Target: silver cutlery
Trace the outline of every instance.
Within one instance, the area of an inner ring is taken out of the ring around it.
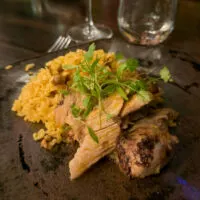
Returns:
[[[72,40],[70,36],[68,34],[65,38],[65,36],[59,36],[56,40],[48,50],[48,52],[52,52],[60,50],[65,49],[68,47]]]

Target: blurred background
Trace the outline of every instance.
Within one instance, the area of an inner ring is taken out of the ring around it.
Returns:
[[[50,47],[59,35],[65,35],[69,27],[82,23],[86,20],[87,12],[87,1],[83,0],[1,0],[0,5],[0,64],[3,65],[20,59],[34,56],[46,52],[49,47]],[[175,30],[166,42],[166,44],[173,48],[181,49],[197,57],[200,57],[200,51],[198,50],[200,42],[200,0],[179,0],[175,26]],[[117,25],[117,13],[119,0],[93,0],[93,15],[94,21],[110,26],[114,33],[114,37],[121,39],[121,35],[119,33]]]
[[[26,48],[37,51],[42,52],[46,50],[51,44],[58,35],[66,33],[68,28],[71,26],[82,23],[86,20],[87,12],[87,1],[81,0],[1,0],[0,7],[0,40],[13,42],[17,44]],[[113,24],[115,26],[117,22],[117,16],[118,0],[110,1],[93,0],[93,16],[95,21],[101,22],[110,26],[114,29]],[[112,6],[112,12],[109,11]],[[109,2],[111,3],[109,6]]]

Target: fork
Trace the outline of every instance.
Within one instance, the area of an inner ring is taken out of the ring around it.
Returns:
[[[52,52],[59,50],[60,50],[64,49],[68,47],[72,40],[70,36],[68,34],[65,38],[65,36],[59,36],[57,39],[48,50],[49,53]]]

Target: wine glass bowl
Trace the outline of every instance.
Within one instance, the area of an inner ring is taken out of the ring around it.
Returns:
[[[112,30],[108,27],[102,24],[94,24],[92,16],[92,0],[88,0],[88,19],[87,23],[71,27],[68,31],[68,35],[70,36],[73,41],[81,43],[81,42],[85,42],[92,41],[100,39],[108,39],[112,38],[113,34]]]
[[[110,28],[107,27],[103,25],[99,24],[94,25],[89,27],[87,23],[84,24],[81,24],[73,27],[69,29],[68,34],[71,38],[73,41],[77,42],[92,41],[100,39],[108,39],[112,38],[113,34]]]

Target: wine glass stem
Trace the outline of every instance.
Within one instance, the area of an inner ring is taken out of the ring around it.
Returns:
[[[94,28],[94,24],[92,14],[92,0],[88,0],[88,21],[89,27],[89,31],[90,33],[93,26]]]

